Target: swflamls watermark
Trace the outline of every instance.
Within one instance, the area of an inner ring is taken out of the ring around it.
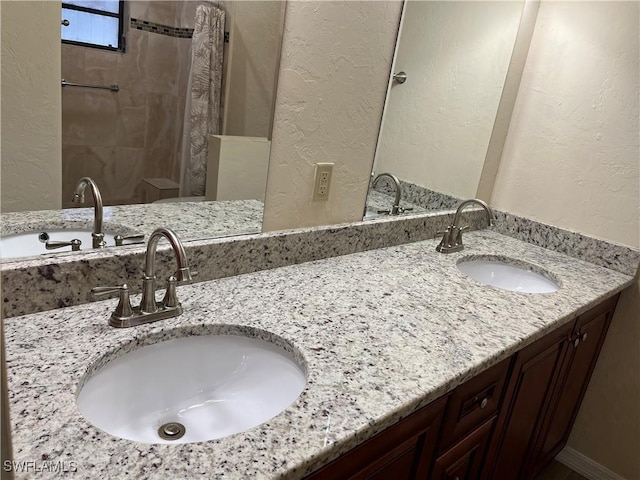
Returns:
[[[54,461],[48,460],[34,461],[28,460],[26,461],[4,460],[2,467],[5,472],[28,473],[51,473],[64,474],[77,472],[77,463],[73,461]]]

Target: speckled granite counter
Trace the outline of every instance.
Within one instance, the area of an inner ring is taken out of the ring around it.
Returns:
[[[186,311],[181,317],[121,331],[107,326],[107,319],[116,302],[112,300],[5,320],[6,349],[15,460],[76,462],[75,478],[224,478],[299,478],[336,457],[468,379],[631,284],[632,277],[510,238],[488,230],[465,234],[465,251],[447,255],[435,253],[436,239],[179,287],[178,292]],[[184,335],[235,331],[226,325],[248,326],[266,330],[291,342],[304,356],[308,370],[308,387],[288,409],[265,424],[220,440],[186,445],[147,445],[121,440],[96,429],[81,417],[75,405],[76,390],[89,366],[123,346],[141,345]],[[553,294],[525,294],[500,290],[475,283],[456,269],[456,262],[468,255],[498,254],[536,264],[559,279],[562,288]]]
[[[262,228],[263,204],[260,200],[236,200],[230,201],[193,202],[141,204],[103,207],[103,230],[123,235],[142,233],[146,238],[157,228],[161,226],[173,229],[183,241],[260,232]],[[5,213],[0,216],[0,236],[29,231],[62,228],[81,228],[92,229],[94,212],[93,207],[71,209]],[[54,258],[63,255],[78,255],[74,253],[58,251],[32,258]],[[25,258],[7,258],[2,262],[21,261]],[[92,253],[84,249],[82,253]]]
[[[391,194],[385,193],[370,189],[366,201],[366,207],[365,220],[367,220],[367,213],[372,212],[378,213],[380,211],[390,211],[396,198]],[[402,213],[415,214],[427,212],[427,209],[415,205],[405,200],[400,200],[400,207],[405,211]],[[378,215],[387,215],[389,214],[381,213]],[[374,219],[377,215],[373,215]]]

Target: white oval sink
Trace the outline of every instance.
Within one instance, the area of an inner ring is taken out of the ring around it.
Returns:
[[[77,405],[83,416],[95,426],[115,436],[143,443],[191,443],[216,439],[244,431],[267,421],[286,409],[306,387],[306,375],[291,354],[270,342],[236,335],[203,335],[179,338],[139,348],[108,363],[89,378],[78,394]],[[181,438],[163,439],[158,430],[171,422],[184,426],[184,434]]]
[[[462,259],[457,265],[458,269],[479,283],[503,289],[526,293],[549,293],[557,291],[559,287],[558,283],[551,279],[548,273],[534,270],[539,268],[521,261],[506,262],[496,257],[477,258]]]
[[[71,252],[71,246],[50,250],[46,250],[45,245],[46,241],[40,241],[40,234],[46,232],[49,237],[49,241],[70,241],[74,239],[78,239],[82,242],[81,247],[81,251],[87,251],[92,249],[92,231],[80,229],[43,229],[45,230],[32,231],[8,235],[0,237],[0,257],[5,258],[13,258],[30,256],[53,253]],[[107,245],[111,246],[115,245],[114,237],[116,233],[108,232],[104,232]]]

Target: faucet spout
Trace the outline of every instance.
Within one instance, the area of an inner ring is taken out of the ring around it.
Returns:
[[[166,238],[169,242],[175,255],[177,266],[175,277],[178,282],[192,281],[192,274],[188,266],[185,252],[183,244],[173,230],[162,227],[157,229],[150,235],[147,246],[145,260],[145,266],[141,307],[142,313],[152,313],[156,311],[157,307],[155,297],[155,286],[156,274],[155,263],[157,246],[161,238]]]
[[[445,231],[439,233],[443,235],[443,237],[440,243],[436,248],[436,251],[443,253],[451,253],[461,251],[464,247],[462,240],[462,232],[468,228],[460,226],[460,218],[463,210],[468,206],[474,204],[478,204],[485,210],[487,217],[489,226],[494,226],[494,213],[487,203],[478,199],[471,199],[465,201],[460,204],[456,211],[453,222]]]
[[[490,206],[485,202],[479,199],[470,199],[461,203],[457,209],[454,217],[453,224],[455,226],[459,226],[459,221],[463,210],[468,206],[473,204],[477,204],[481,206],[485,210],[487,217],[489,226],[493,226],[495,216]]]
[[[92,248],[103,248],[107,245],[104,239],[104,234],[102,230],[103,226],[103,203],[100,191],[96,183],[89,177],[81,177],[76,186],[72,202],[82,204],[86,201],[84,195],[86,187],[89,186],[93,198],[94,208],[94,220],[92,234]]]
[[[384,177],[391,179],[394,184],[395,188],[395,196],[394,203],[392,207],[391,214],[394,215],[398,214],[400,209],[400,203],[402,191],[399,179],[395,175],[388,173],[381,173],[374,179],[372,183],[372,187],[375,188],[380,179]]]

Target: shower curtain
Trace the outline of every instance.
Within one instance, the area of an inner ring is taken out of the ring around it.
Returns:
[[[201,196],[205,194],[207,143],[208,135],[220,133],[221,119],[220,109],[222,77],[225,12],[216,6],[204,4],[197,7],[191,50],[191,63],[185,108],[182,142],[180,188],[180,196]]]

